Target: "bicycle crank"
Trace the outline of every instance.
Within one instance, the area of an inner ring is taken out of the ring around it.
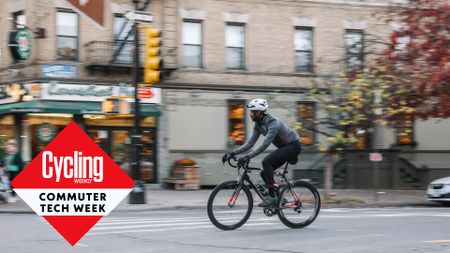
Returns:
[[[271,207],[266,207],[262,209],[264,210],[263,211],[266,216],[270,217],[277,214],[277,210],[275,208]]]

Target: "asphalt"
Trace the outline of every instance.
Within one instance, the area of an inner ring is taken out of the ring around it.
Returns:
[[[427,200],[426,190],[381,190],[377,191],[371,190],[358,190],[352,189],[340,190],[332,190],[326,199],[326,197],[323,189],[319,189],[322,200],[322,208],[333,208],[337,207],[348,208],[364,208],[387,207],[438,207],[443,205]],[[141,204],[129,204],[129,197],[125,198],[112,212],[133,212],[157,210],[184,209],[206,209],[207,200],[213,189],[189,190],[180,190],[164,189],[157,185],[145,185],[145,203]],[[22,200],[20,199],[14,203],[8,203],[4,201],[0,201],[0,213],[33,213],[32,209]]]

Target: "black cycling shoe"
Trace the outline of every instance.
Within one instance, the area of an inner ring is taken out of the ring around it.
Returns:
[[[277,200],[276,198],[271,196],[267,196],[264,200],[264,201],[258,204],[259,207],[263,207],[274,206],[276,205],[276,200]]]

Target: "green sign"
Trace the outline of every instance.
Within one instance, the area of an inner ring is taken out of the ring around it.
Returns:
[[[48,142],[52,140],[55,136],[56,134],[56,130],[55,126],[51,125],[47,123],[43,123],[37,127],[36,132],[38,139],[43,142]]]
[[[27,30],[23,28],[19,28],[17,31],[13,31],[10,33],[9,44],[10,50],[14,59],[19,60],[26,60],[30,57],[32,49],[32,42],[31,37],[27,31]]]

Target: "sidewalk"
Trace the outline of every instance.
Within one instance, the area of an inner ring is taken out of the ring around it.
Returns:
[[[383,207],[420,207],[441,206],[441,205],[427,200],[425,190],[382,190],[377,202],[374,198],[374,191],[370,190],[332,190],[333,195],[327,200],[325,200],[323,189],[319,189],[323,201],[322,208],[333,208],[337,207],[356,208]],[[206,209],[207,201],[212,189],[193,190],[185,191],[178,191],[165,189],[161,189],[159,185],[146,185],[146,204],[128,204],[129,198],[125,198],[112,212],[129,212],[158,210],[181,209]],[[24,201],[20,200],[15,203],[10,203],[0,202],[0,213],[34,213]],[[255,203],[260,200],[254,193]]]

